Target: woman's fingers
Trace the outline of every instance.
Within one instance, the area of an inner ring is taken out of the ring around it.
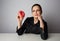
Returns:
[[[21,16],[23,15],[19,13],[21,12],[18,12],[17,17],[16,17],[18,22],[22,21],[22,20],[25,18]]]

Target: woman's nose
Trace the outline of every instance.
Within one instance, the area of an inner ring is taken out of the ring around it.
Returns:
[[[37,14],[37,11],[34,12]]]

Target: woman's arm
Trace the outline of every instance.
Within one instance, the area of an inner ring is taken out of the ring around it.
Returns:
[[[48,23],[44,22],[44,31],[40,26],[41,30],[41,37],[44,41],[45,40],[48,38],[48,29],[47,24]]]
[[[24,22],[22,26],[22,22],[24,18],[23,16],[22,18],[22,16],[18,14],[16,18],[17,18],[18,25],[17,28],[16,33],[17,31],[18,35],[22,35],[24,31],[26,28],[27,18]]]
[[[38,18],[40,22],[40,26],[41,32],[41,38],[45,40],[48,38],[48,29],[47,24],[42,18],[42,16],[38,17]]]
[[[27,23],[28,20],[26,19],[23,24],[24,25],[21,25],[18,29],[18,25],[17,28],[16,32],[19,34],[17,35],[22,35],[25,29],[26,29]]]

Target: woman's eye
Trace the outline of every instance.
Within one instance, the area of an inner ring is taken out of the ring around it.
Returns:
[[[33,10],[31,11],[34,12],[36,11],[34,10]],[[37,11],[39,12],[41,10],[36,10]]]
[[[34,12],[34,11],[35,10],[31,11]]]

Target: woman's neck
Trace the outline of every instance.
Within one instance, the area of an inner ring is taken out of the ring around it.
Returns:
[[[34,23],[35,25],[38,21],[38,18],[34,18]]]

